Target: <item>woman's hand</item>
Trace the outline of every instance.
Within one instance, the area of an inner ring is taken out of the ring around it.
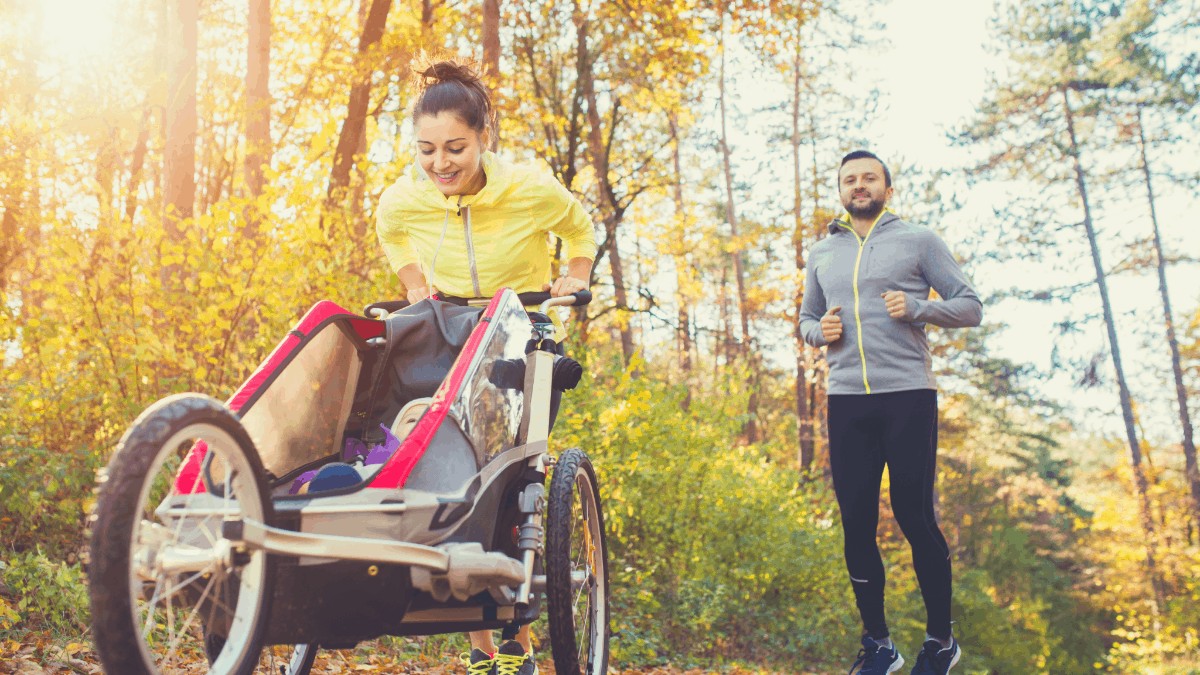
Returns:
[[[410,304],[415,304],[418,302],[431,296],[435,291],[427,286],[419,286],[408,290],[406,298]]]
[[[436,294],[436,289],[429,288],[428,283],[418,263],[411,263],[397,270],[397,274],[406,291],[406,299],[411,305]]]
[[[551,285],[547,285],[544,289],[550,291],[552,297],[559,297],[569,295],[579,291],[588,289],[588,283],[580,279],[568,275],[559,278]]]

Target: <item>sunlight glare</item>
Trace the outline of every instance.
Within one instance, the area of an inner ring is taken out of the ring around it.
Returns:
[[[61,61],[67,66],[81,66],[112,58],[115,48],[116,0],[44,0],[41,4],[42,16],[41,34],[46,52],[53,58]]]

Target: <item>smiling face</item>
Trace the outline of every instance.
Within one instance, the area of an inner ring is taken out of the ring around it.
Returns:
[[[488,131],[479,132],[472,129],[456,115],[448,110],[434,115],[422,115],[415,120],[415,126],[420,166],[445,196],[477,194],[487,182],[482,163],[482,156],[488,142]]]
[[[839,188],[842,204],[853,217],[868,219],[875,218],[882,212],[893,192],[893,188],[887,185],[883,164],[878,160],[870,158],[858,158],[846,162],[839,171]]]

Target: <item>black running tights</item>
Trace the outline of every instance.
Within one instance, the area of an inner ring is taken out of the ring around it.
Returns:
[[[892,510],[911,548],[913,563],[927,613],[927,632],[936,638],[950,638],[951,572],[949,549],[937,523],[934,507],[937,436],[937,392],[929,389],[863,395],[829,395],[828,400],[828,423],[832,479],[841,513],[845,543],[845,559],[865,631],[873,638],[889,637],[884,608],[885,570],[876,540],[882,472],[888,466]]]

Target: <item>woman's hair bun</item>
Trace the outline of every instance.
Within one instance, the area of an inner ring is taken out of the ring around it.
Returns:
[[[422,91],[434,85],[446,82],[459,82],[469,86],[482,83],[481,78],[474,67],[473,63],[466,61],[458,61],[446,59],[428,62],[420,66],[417,72],[420,82],[420,87]]]
[[[444,59],[425,59],[414,67],[419,94],[414,106],[414,120],[426,115],[436,115],[448,111],[456,115],[471,128],[479,132],[495,129],[495,113],[487,85],[482,81],[479,70],[471,60]]]

